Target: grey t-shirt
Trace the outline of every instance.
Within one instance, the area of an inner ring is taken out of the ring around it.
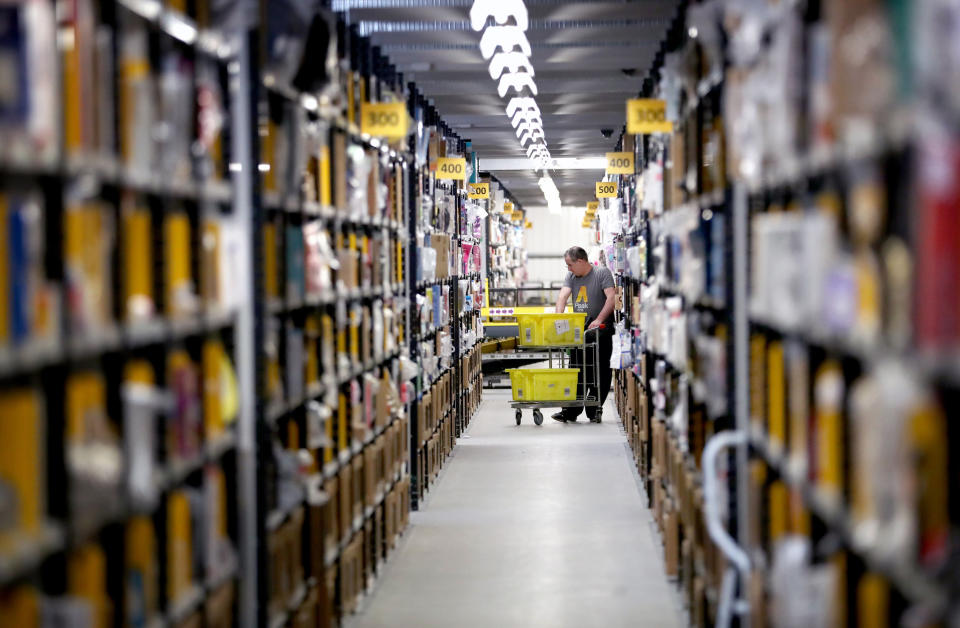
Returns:
[[[582,277],[577,277],[572,273],[568,273],[564,285],[570,289],[574,312],[588,314],[587,323],[591,322],[598,317],[606,302],[605,288],[613,288],[615,284],[611,271],[605,267],[593,266],[590,272]]]

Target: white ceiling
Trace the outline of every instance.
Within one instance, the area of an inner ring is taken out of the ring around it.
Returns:
[[[599,156],[614,149],[624,122],[625,100],[637,96],[676,10],[677,0],[643,0],[635,2],[559,2],[552,0],[525,0],[529,15],[528,39],[531,45],[538,95],[548,147],[554,158]],[[445,122],[462,138],[471,140],[483,170],[483,158],[526,157],[511,125],[479,48],[480,34],[470,29],[469,12],[473,0],[338,0],[333,3],[336,10],[346,10],[350,22],[359,26],[361,34],[367,34],[389,60],[431,100]],[[551,172],[564,205],[579,205],[594,199],[594,185],[603,171],[579,170]],[[521,204],[540,205],[545,202],[533,171],[493,172]],[[614,129],[613,137],[603,138],[601,128]]]

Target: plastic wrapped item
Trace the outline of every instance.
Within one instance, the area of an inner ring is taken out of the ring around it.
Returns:
[[[799,536],[784,536],[774,547],[770,578],[771,598],[771,624],[782,628],[827,628],[834,625],[838,601],[835,597],[838,576],[832,564],[811,565],[812,551],[809,539]]]
[[[414,380],[420,372],[420,368],[415,361],[411,360],[407,355],[401,354],[399,361],[399,373],[402,380],[408,382]]]
[[[434,248],[428,247],[419,248],[420,256],[420,262],[421,276],[423,281],[431,282],[436,279],[437,261],[437,252]]]
[[[353,219],[359,219],[368,214],[368,197],[369,189],[368,185],[373,165],[370,158],[362,147],[357,145],[351,145],[347,148],[348,168],[349,175],[348,182],[348,215]]]
[[[195,126],[191,117],[193,110],[193,63],[186,58],[174,52],[168,52],[164,58],[158,84],[159,88],[160,118],[154,137],[157,141],[157,154],[160,160],[158,166],[165,181],[185,182],[191,179],[192,167],[190,150],[192,130]]]
[[[0,107],[0,155],[9,162],[32,161],[50,164],[56,159],[59,139],[59,83],[57,49],[52,45],[56,40],[56,19],[53,5],[41,1],[5,3],[0,12],[3,18],[0,30],[0,51],[7,73],[4,83],[7,89]]]

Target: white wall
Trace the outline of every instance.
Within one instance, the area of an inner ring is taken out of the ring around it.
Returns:
[[[591,254],[593,243],[591,237],[593,232],[581,228],[582,218],[585,211],[585,207],[564,207],[559,214],[551,214],[546,207],[531,207],[527,206],[527,218],[533,225],[525,234],[526,247],[529,254],[551,254],[557,256],[552,259],[528,259],[527,266],[529,281],[541,281],[548,287],[551,281],[562,281],[567,273],[562,257],[566,249],[576,245],[584,247]]]

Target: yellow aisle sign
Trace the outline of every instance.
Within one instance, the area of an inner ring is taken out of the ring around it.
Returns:
[[[490,198],[490,183],[470,183],[468,186],[468,197],[471,199],[486,199]]]
[[[601,181],[596,183],[596,198],[617,198],[618,184],[615,182],[605,182]]]
[[[610,152],[606,153],[606,173],[608,175],[630,175],[634,174],[634,155],[630,152]]]
[[[362,103],[361,108],[361,132],[373,136],[394,139],[401,139],[407,136],[409,120],[405,103],[397,102],[395,103]]]
[[[466,162],[465,158],[454,158],[442,157],[438,159],[437,172],[437,178],[442,179],[465,180],[466,176]]]
[[[591,201],[586,203],[587,213],[595,213],[598,209],[599,205],[599,201]]]
[[[512,213],[514,208],[514,204],[511,202],[504,202],[504,213]]]
[[[669,133],[673,132],[673,124],[666,117],[666,102],[662,100],[650,99],[632,99],[627,101],[626,111],[627,121],[627,133],[634,134]]]
[[[532,228],[532,222],[530,221],[526,221],[524,225],[525,230],[526,229],[528,229]]]

